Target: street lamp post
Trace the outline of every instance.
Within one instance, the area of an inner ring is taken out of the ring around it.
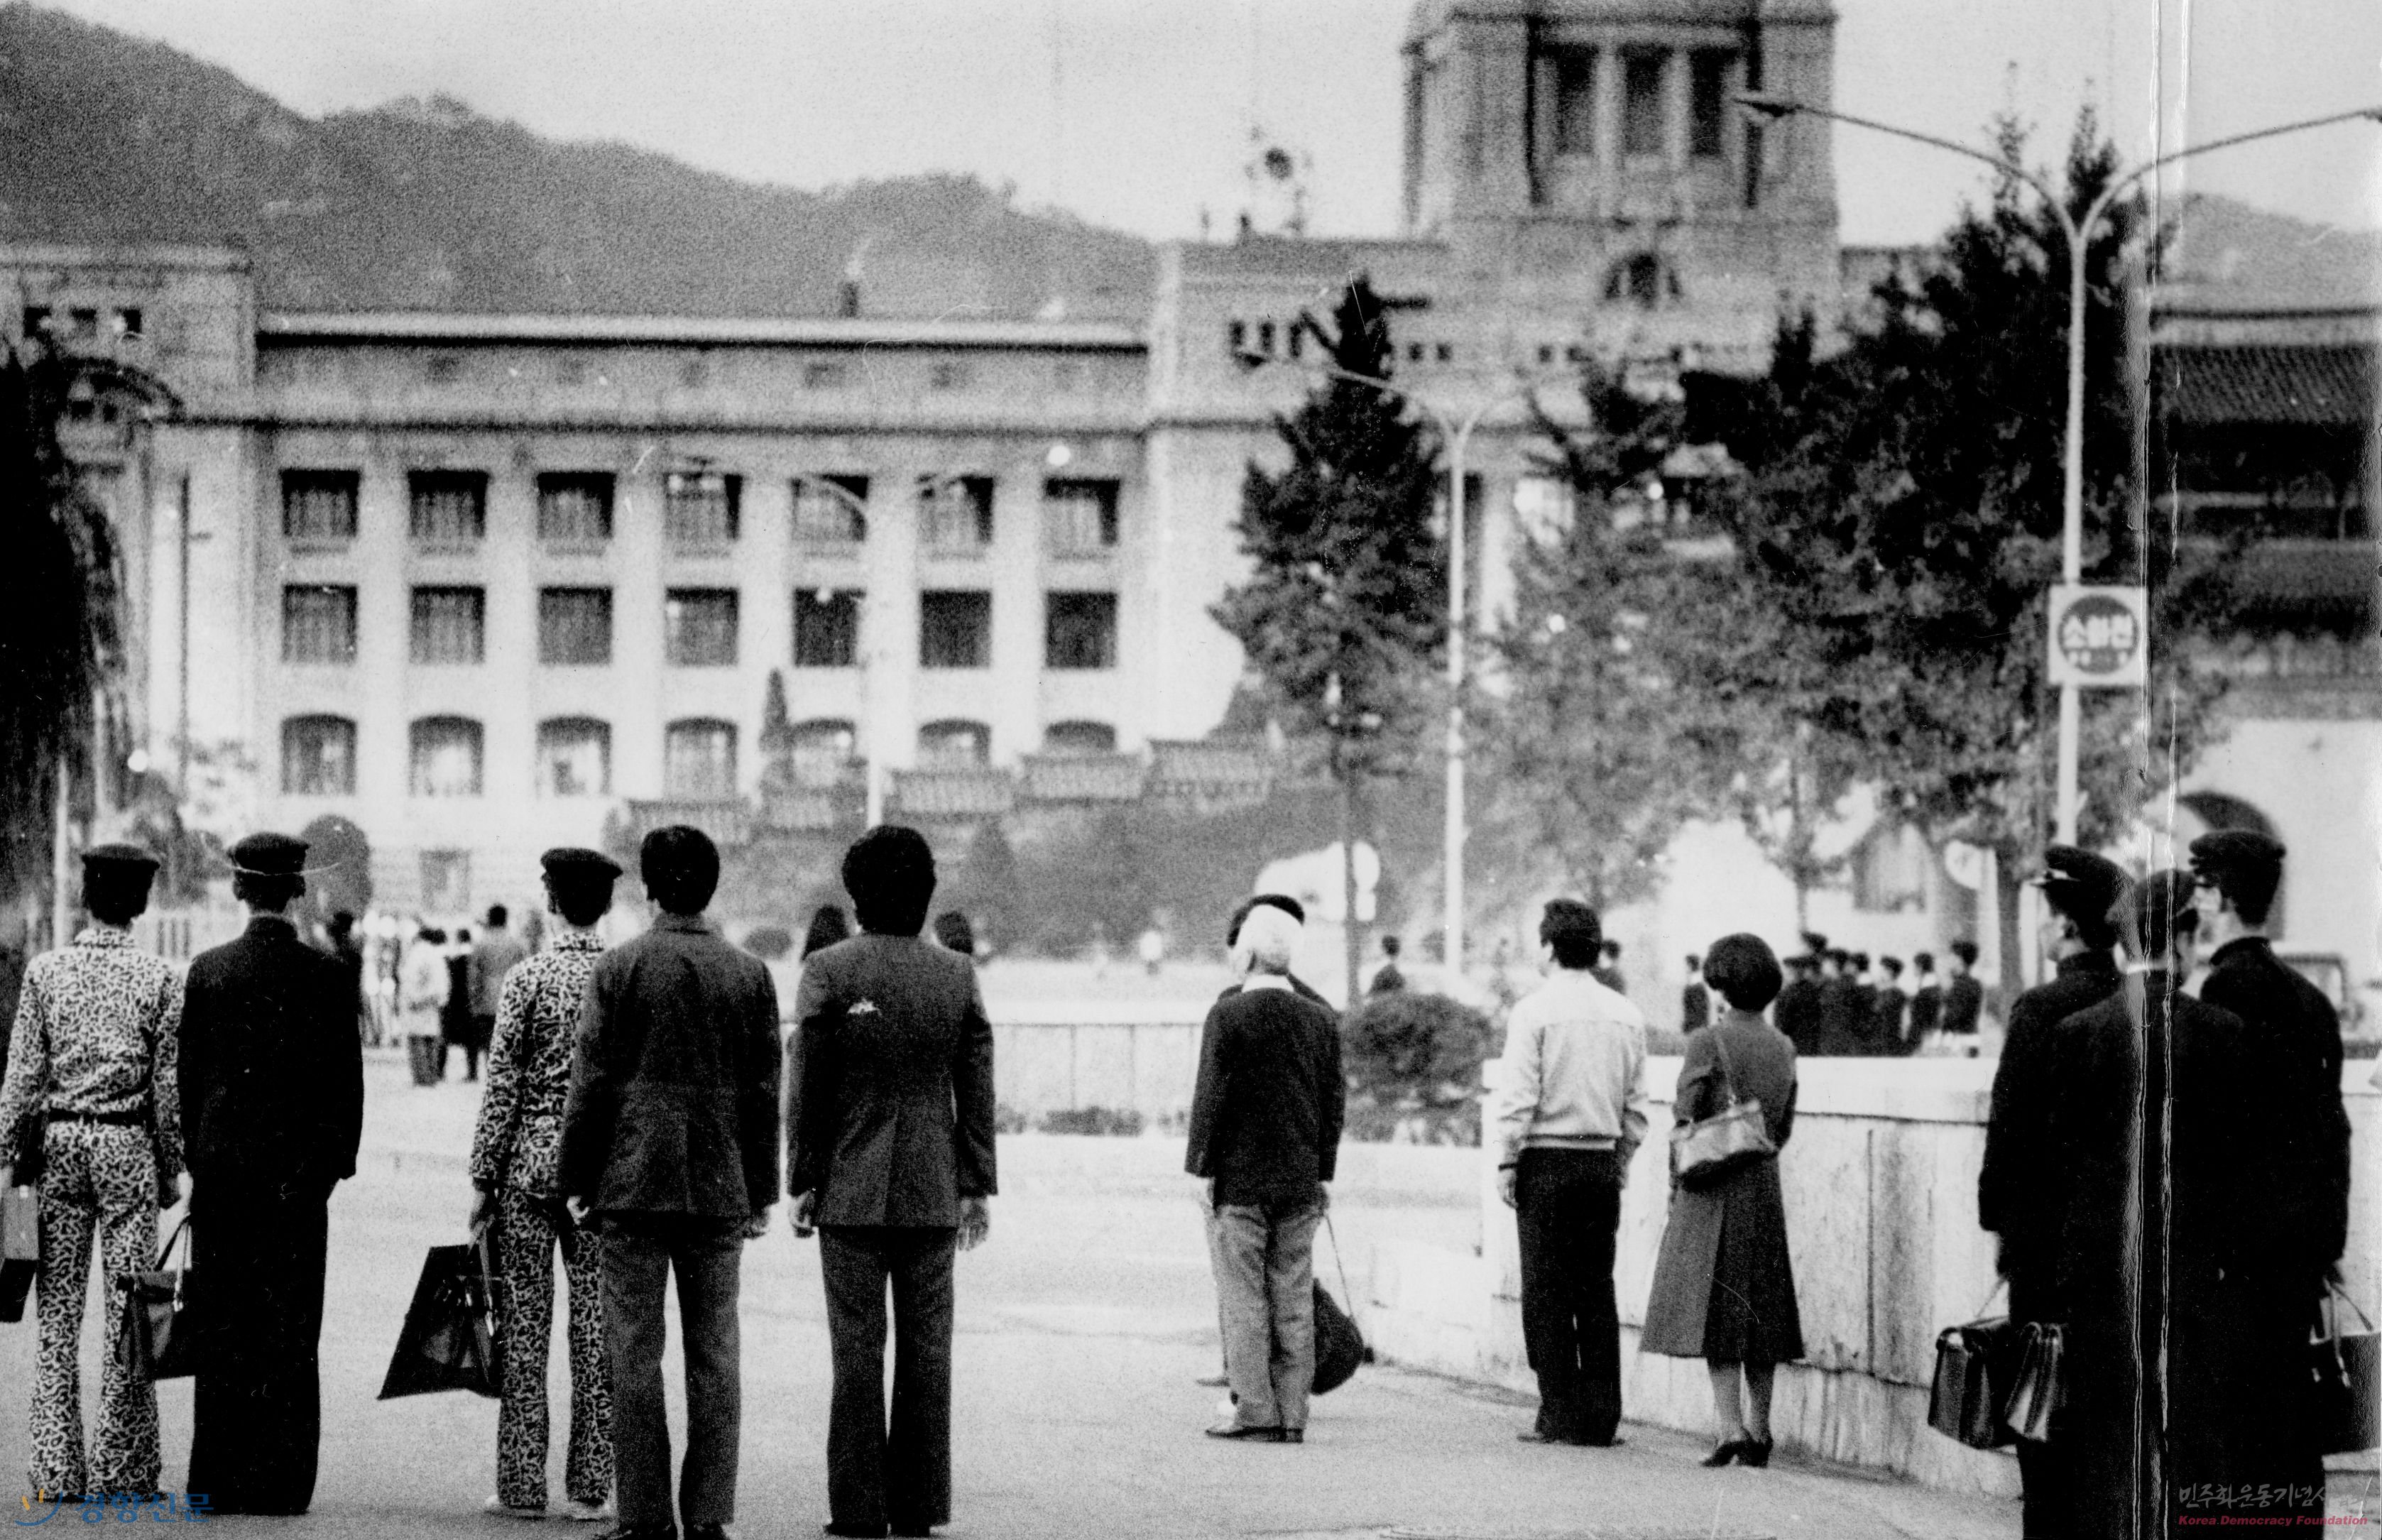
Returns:
[[[2070,214],[2061,191],[2018,163],[1949,139],[1826,108],[1773,93],[1748,92],[1736,94],[1738,104],[1772,120],[1800,114],[1836,121],[1928,145],[1985,164],[2032,187],[2057,218],[2067,247],[2069,284],[2063,463],[2062,584],[2074,586],[2081,579],[2082,450],[2084,422],[2086,267],[2089,243],[2121,196],[2157,170],[2202,154],[2359,119],[2382,122],[2382,106],[2366,107],[2231,135],[2158,156],[2111,180],[2079,216]],[[2079,808],[2080,685],[2070,682],[2060,684],[2057,743],[2057,839],[2065,844],[2076,842]]]
[[[1378,376],[1360,374],[1326,362],[1292,363],[1262,354],[1244,352],[1237,357],[1246,369],[1277,363],[1368,388],[1408,403],[1430,416],[1449,449],[1449,612],[1446,671],[1449,697],[1445,742],[1443,847],[1443,954],[1452,977],[1462,978],[1465,937],[1465,852],[1467,841],[1465,713],[1463,700],[1467,659],[1466,599],[1467,567],[1465,537],[1467,464],[1471,436],[1491,411],[1529,398],[1529,388],[1492,394],[1461,417],[1418,393]],[[1353,845],[1344,853],[1353,861]]]

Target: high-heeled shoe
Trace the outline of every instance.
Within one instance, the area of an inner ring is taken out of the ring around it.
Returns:
[[[1750,1439],[1735,1439],[1722,1442],[1700,1463],[1708,1468],[1726,1467],[1733,1460],[1748,1459],[1754,1447]]]
[[[1750,1468],[1765,1468],[1774,1448],[1774,1440],[1766,1438],[1758,1441],[1750,1438],[1741,1443],[1739,1458],[1740,1463]]]

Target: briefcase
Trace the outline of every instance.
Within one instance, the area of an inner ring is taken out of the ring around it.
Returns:
[[[2377,1416],[2377,1398],[2382,1398],[2382,1340],[2359,1307],[2336,1287],[2327,1304],[2325,1324],[2311,1346],[2314,1391],[2313,1423],[2321,1454],[2358,1454],[2382,1446],[2382,1416]],[[2338,1308],[2346,1301],[2364,1330],[2353,1333],[2342,1331]]]
[[[153,1269],[115,1279],[119,1314],[117,1349],[140,1378],[152,1381],[190,1376],[197,1372],[201,1348],[199,1325],[203,1314],[192,1309],[191,1270],[189,1264],[189,1220],[187,1215],[168,1237]],[[181,1265],[171,1265],[177,1247],[181,1247]]]
[[[460,1389],[496,1398],[501,1390],[491,1291],[480,1244],[462,1244],[430,1248],[378,1398],[379,1399]]]
[[[17,1173],[0,1167],[0,1322],[17,1322],[23,1318],[25,1303],[39,1266],[39,1191],[30,1179],[20,1179]]]
[[[2020,1329],[2017,1365],[2011,1388],[2001,1413],[2001,1421],[2014,1437],[2029,1443],[2048,1443],[2051,1438],[2052,1417],[2064,1399],[2064,1332],[2058,1324],[2031,1322]]]
[[[1939,1334],[1928,1422],[1935,1430],[1971,1448],[1994,1449],[2015,1441],[2003,1415],[2012,1383],[2019,1333],[2007,1317],[1990,1317],[1945,1329]]]

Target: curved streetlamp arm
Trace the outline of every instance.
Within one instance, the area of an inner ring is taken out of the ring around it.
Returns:
[[[2129,190],[2162,169],[2184,160],[2228,148],[2360,119],[2382,124],[2382,104],[2223,137],[2204,143],[2188,146],[2154,158],[2112,180],[2092,204],[2078,228],[2088,235],[2111,205]]]

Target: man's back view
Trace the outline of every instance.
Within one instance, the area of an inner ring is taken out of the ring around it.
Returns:
[[[602,1237],[604,1312],[610,1349],[620,1540],[674,1540],[682,1516],[687,1540],[716,1540],[733,1519],[741,1417],[738,1307],[742,1241],[763,1233],[780,1177],[775,1136],[780,1066],[775,989],[765,965],[726,943],[701,917],[718,881],[718,853],[701,831],[675,825],[646,835],[639,857],[648,893],[664,910],[649,932],[607,955],[592,975],[564,1115],[560,1177],[565,1197],[595,1217]],[[684,1329],[689,1444],[677,1504],[672,1503],[662,1375],[664,1286],[674,1273]]]

